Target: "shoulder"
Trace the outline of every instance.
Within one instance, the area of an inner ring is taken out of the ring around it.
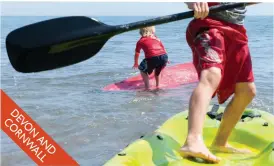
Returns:
[[[141,48],[142,47],[144,42],[144,38],[142,37],[137,41],[136,46],[136,47]]]
[[[137,43],[137,44],[140,43],[144,42],[145,38],[144,37],[140,37]]]
[[[158,36],[153,36],[152,38],[160,42],[161,42],[160,38],[156,37]]]

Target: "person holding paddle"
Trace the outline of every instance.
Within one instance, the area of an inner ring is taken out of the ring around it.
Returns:
[[[208,107],[212,98],[217,95],[220,104],[224,103],[233,93],[234,95],[225,110],[219,129],[211,147],[214,150],[228,152],[249,152],[246,150],[234,148],[228,144],[228,139],[232,131],[245,109],[252,100],[256,94],[256,90],[252,68],[252,64],[248,44],[248,39],[245,27],[243,26],[246,10],[245,6],[223,11],[216,13],[209,14],[209,7],[220,3],[192,2],[194,3],[186,3],[189,9],[194,9],[194,18],[189,24],[186,31],[186,38],[193,54],[193,62],[198,74],[199,79],[199,83],[192,93],[189,104],[188,131],[188,135],[184,144],[179,151],[182,156],[188,156],[201,158],[209,162],[218,163],[220,159],[211,153],[204,143],[202,136],[203,126],[204,121]]]
[[[160,76],[161,71],[164,69],[168,61],[168,56],[164,46],[163,45],[159,38],[156,37],[155,33],[155,29],[154,25],[149,27],[141,28],[139,31],[141,37],[137,43],[136,46],[135,50],[134,63],[133,68],[135,69],[139,69],[145,85],[145,89],[148,90],[150,89],[149,82],[149,75],[154,71],[155,78],[156,82],[156,88],[159,88]],[[138,66],[138,60],[140,53],[141,49],[144,51],[145,57],[142,62]]]

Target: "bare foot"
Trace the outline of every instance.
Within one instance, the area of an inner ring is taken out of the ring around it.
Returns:
[[[235,148],[228,144],[225,146],[221,146],[213,145],[210,149],[213,151],[227,153],[236,153],[245,154],[252,153],[250,150],[246,149],[239,149]]]
[[[144,91],[149,91],[147,92],[152,91],[150,90],[152,89],[148,88],[145,87]]]
[[[180,155],[184,157],[194,157],[199,158],[211,163],[219,163],[221,159],[212,154],[204,144],[202,141],[196,141],[191,143],[186,143],[179,151]]]

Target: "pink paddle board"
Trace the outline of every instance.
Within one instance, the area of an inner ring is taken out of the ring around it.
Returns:
[[[191,63],[187,63],[183,64],[180,64],[166,67],[161,73],[160,84],[160,89],[166,89],[175,88],[181,85],[186,84],[193,83],[198,81],[198,78],[197,73],[193,64]],[[108,85],[107,86],[103,88],[103,90],[107,91],[111,91],[132,90],[140,90],[144,89],[144,84],[141,76],[139,73],[139,75],[132,77],[131,77],[120,82],[115,83]],[[155,84],[154,73],[153,73],[149,76],[150,80],[150,85],[151,89],[155,89]]]

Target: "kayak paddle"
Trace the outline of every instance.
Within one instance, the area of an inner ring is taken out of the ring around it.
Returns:
[[[123,25],[111,26],[91,18],[83,16],[73,16],[57,18],[43,21],[28,25],[17,29],[9,33],[6,39],[6,47],[9,59],[13,67],[16,71],[26,73],[33,72],[37,72],[49,70],[67,66],[81,62],[90,58],[97,54],[107,41],[112,37],[119,34],[130,31],[149,26],[162,24],[180,20],[193,17],[194,13],[193,11],[186,12],[165,16],[155,18]],[[211,13],[252,4],[253,3],[234,3],[232,4],[226,4],[210,7],[209,9]]]

